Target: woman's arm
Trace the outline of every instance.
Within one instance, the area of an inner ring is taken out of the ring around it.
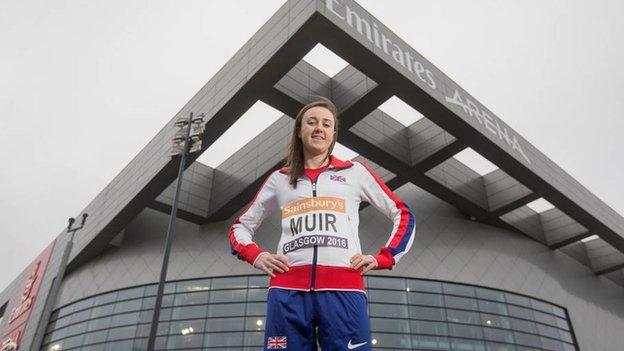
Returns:
[[[415,230],[415,216],[409,207],[391,191],[379,176],[367,166],[360,163],[355,163],[361,167],[362,175],[360,178],[361,186],[361,196],[363,200],[370,203],[393,221],[393,228],[389,238],[385,246],[381,248],[378,254],[372,257],[376,264],[376,269],[391,269],[411,247],[413,242]]]
[[[229,237],[232,254],[249,263],[255,265],[261,254],[268,252],[259,247],[252,239],[257,229],[265,218],[269,215],[277,208],[276,191],[276,180],[277,172],[273,172],[263,183],[252,200],[231,226],[229,233]]]

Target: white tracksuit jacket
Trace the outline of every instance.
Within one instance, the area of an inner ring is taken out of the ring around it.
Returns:
[[[290,185],[287,169],[283,168],[272,173],[265,181],[252,201],[231,227],[229,237],[233,254],[253,265],[260,254],[267,252],[253,242],[252,237],[264,219],[277,208],[281,209],[282,223],[282,233],[276,253],[286,255],[290,265],[289,271],[285,273],[276,273],[276,277],[271,279],[270,287],[300,290],[348,290],[365,291],[360,271],[350,268],[349,260],[355,253],[362,253],[358,234],[359,214],[359,205],[361,201],[369,202],[394,222],[393,229],[386,244],[375,257],[379,269],[390,269],[410,248],[414,239],[415,218],[409,207],[398,198],[371,169],[359,162],[342,161],[331,155],[329,167],[319,175],[315,184],[306,176],[299,178],[296,189]]]

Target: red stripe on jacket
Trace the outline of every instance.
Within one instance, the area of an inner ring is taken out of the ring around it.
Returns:
[[[236,224],[240,224],[240,217],[246,213],[256,200],[259,194],[262,190],[272,174],[272,172],[263,182],[259,189],[256,193],[253,198],[248,204],[245,209],[236,219],[230,228],[229,234],[229,238],[232,249],[238,253],[238,257],[248,262],[253,265],[258,255],[266,251],[253,242],[245,245],[238,242],[234,234],[234,227]]]
[[[387,246],[391,248],[397,248],[404,236],[411,233],[407,233],[407,229],[410,216],[410,211],[403,201],[396,196],[387,186],[385,183],[368,165],[361,163],[364,167],[371,175],[387,196],[394,202],[396,207],[401,211],[401,217],[396,232],[391,234],[392,238],[391,242]],[[378,262],[378,268],[391,268],[395,264],[393,255],[384,247],[377,256],[375,256]],[[390,258],[393,262],[388,262]]]

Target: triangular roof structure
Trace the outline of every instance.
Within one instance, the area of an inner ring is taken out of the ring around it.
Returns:
[[[624,286],[624,219],[590,192],[358,4],[350,0],[291,0],[286,2],[195,96],[190,100],[84,210],[90,214],[90,220],[76,240],[69,269],[76,267],[106,248],[131,219],[147,207],[165,211],[169,210],[171,185],[175,178],[179,160],[169,157],[171,140],[176,130],[174,121],[190,112],[205,114],[207,122],[203,142],[203,152],[257,101],[262,101],[285,114],[216,169],[193,162],[186,171],[180,217],[198,224],[227,219],[248,201],[264,177],[282,164],[284,150],[296,112],[316,95],[331,97],[341,112],[340,143],[357,152],[395,188],[410,182],[455,206],[472,219],[525,234],[554,250],[561,250],[590,267],[596,275],[604,275]],[[320,42],[350,64],[331,78],[301,59]],[[406,127],[377,108],[392,95],[397,97],[426,117]],[[482,176],[452,157],[466,148],[471,148],[499,167]],[[526,204],[543,197],[556,207],[539,214]],[[585,240],[596,235],[597,240]]]

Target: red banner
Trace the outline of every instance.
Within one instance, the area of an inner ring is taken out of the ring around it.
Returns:
[[[8,316],[8,322],[2,334],[2,338],[0,342],[0,351],[13,351],[18,349],[29,317],[37,297],[38,292],[54,247],[54,240],[33,262],[26,270],[27,274],[18,295],[14,298],[10,312]]]

